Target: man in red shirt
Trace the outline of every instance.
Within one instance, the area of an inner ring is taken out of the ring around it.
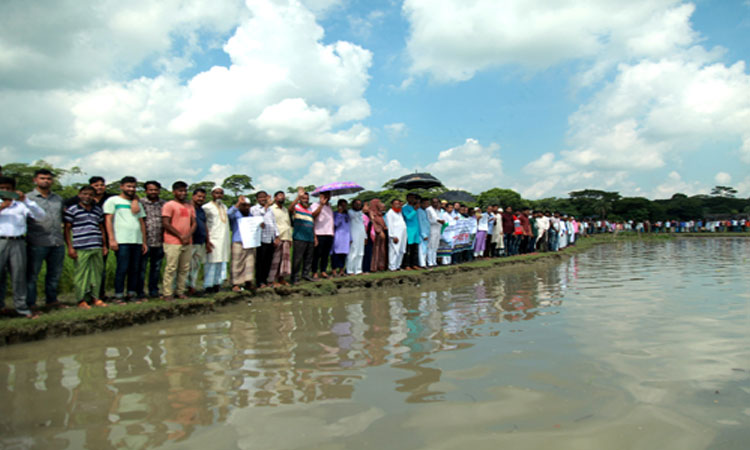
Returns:
[[[164,251],[166,258],[166,265],[163,278],[163,290],[164,300],[173,301],[175,272],[177,274],[176,293],[178,298],[185,299],[186,281],[190,267],[192,243],[192,237],[197,225],[194,207],[187,200],[187,183],[178,180],[172,185],[174,200],[167,202],[162,209],[162,217],[164,233]]]

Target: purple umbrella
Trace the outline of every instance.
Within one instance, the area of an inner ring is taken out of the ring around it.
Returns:
[[[324,192],[329,192],[333,196],[343,195],[355,193],[360,191],[364,189],[363,187],[355,183],[346,181],[347,182],[338,182],[326,184],[318,187],[313,191],[311,195],[317,197]]]

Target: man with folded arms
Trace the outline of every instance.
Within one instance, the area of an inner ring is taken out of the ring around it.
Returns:
[[[192,255],[192,237],[196,227],[195,211],[193,207],[187,200],[187,183],[178,180],[172,185],[174,199],[166,203],[162,209],[162,216],[164,232],[164,248],[166,259],[166,265],[163,278],[163,286],[164,300],[171,301],[175,292],[174,278],[176,274],[176,290],[177,298],[183,299],[188,298],[185,294],[187,276],[190,269],[190,263]]]
[[[147,251],[146,239],[145,214],[140,207],[136,194],[136,178],[131,176],[121,178],[120,185],[121,194],[111,197],[104,203],[105,224],[109,241],[109,249],[115,252],[117,263],[115,277],[115,302],[122,303],[125,299],[125,281],[127,277],[127,297],[138,302],[145,300],[143,292],[143,281],[139,275],[141,258]]]
[[[41,220],[45,215],[45,211],[20,191],[16,191],[16,182],[14,178],[0,176],[0,229],[0,274],[4,277],[6,272],[10,272],[14,298],[15,314],[32,319],[39,316],[32,312],[27,304],[26,257],[27,259],[26,245],[27,219]],[[0,292],[0,303],[3,315],[11,315],[10,311],[4,308],[5,289]]]
[[[107,306],[99,297],[103,267],[103,256],[107,254],[106,240],[104,236],[104,214],[101,208],[95,204],[93,197],[95,190],[88,185],[81,188],[78,195],[79,203],[68,207],[64,213],[64,235],[69,257],[75,261],[74,283],[76,299],[79,308],[90,309],[88,298],[94,306],[103,307]]]
[[[144,185],[146,193],[146,198],[140,199],[140,204],[145,214],[144,220],[146,227],[146,242],[148,249],[145,255],[141,258],[140,269],[141,280],[147,282],[148,294],[151,297],[159,297],[159,280],[161,276],[161,270],[164,257],[163,237],[164,233],[163,228],[162,210],[167,201],[160,198],[161,184],[156,181],[147,181]],[[147,262],[149,265],[148,275],[146,268]]]
[[[291,275],[291,256],[292,234],[292,226],[289,211],[284,207],[285,195],[284,191],[277,191],[274,196],[274,203],[270,208],[273,213],[279,235],[275,249],[268,281],[272,282],[276,285],[282,284],[286,284],[284,277]]]

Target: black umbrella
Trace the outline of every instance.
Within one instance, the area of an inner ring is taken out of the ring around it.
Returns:
[[[393,187],[397,189],[427,189],[442,186],[442,183],[435,177],[428,173],[413,173],[401,177],[393,183]]]
[[[472,203],[476,201],[475,197],[468,193],[468,192],[456,190],[447,191],[437,196],[439,199],[448,201],[449,202]]]

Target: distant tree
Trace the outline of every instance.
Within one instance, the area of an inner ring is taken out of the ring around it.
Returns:
[[[737,190],[732,187],[728,186],[724,186],[716,185],[711,191],[712,196],[728,198],[736,198]]]
[[[302,186],[306,192],[310,193],[314,191],[317,187],[314,185],[308,185],[306,186]],[[297,187],[288,186],[287,189],[287,193],[290,194],[296,194],[297,192]]]
[[[394,179],[390,179],[384,183],[381,187],[385,189],[392,189],[393,187],[393,185],[397,179],[398,178],[392,178]]]
[[[510,189],[495,188],[482,192],[477,197],[477,205],[483,208],[493,204],[497,204],[502,207],[505,208],[509,206],[515,210],[524,206],[527,202],[522,198],[520,194],[513,190]]]
[[[552,197],[536,200],[532,200],[528,201],[530,207],[534,210],[556,212],[560,212],[566,214],[570,214],[576,216],[580,215],[577,209],[571,202],[569,198],[563,198]]]
[[[581,215],[585,217],[592,216],[597,216],[602,218],[606,218],[608,213],[612,210],[614,202],[620,199],[620,194],[617,192],[612,192],[590,189],[586,189],[569,193],[571,201],[576,207]]]
[[[252,184],[252,179],[250,176],[242,174],[234,174],[224,179],[221,185],[225,190],[232,192],[233,196],[235,197],[239,196],[241,192],[251,190],[255,188]]]
[[[373,199],[377,198],[388,207],[390,207],[390,202],[394,199],[405,200],[405,192],[400,190],[392,189],[386,189],[379,191],[362,191],[357,194],[353,199],[358,199],[364,202],[368,202]]]
[[[650,206],[652,202],[644,197],[625,197],[613,202],[612,213],[626,220],[642,221],[649,220],[651,216],[651,210]]]
[[[24,163],[9,163],[3,165],[3,175],[16,178],[17,189],[26,192],[31,191],[35,186],[33,182],[33,175],[36,170],[41,169],[48,169],[54,174],[55,178],[52,187],[52,191],[59,192],[63,189],[62,180],[66,175],[78,175],[83,174],[80,168],[76,167],[69,169],[56,168],[44,160],[40,160],[30,164]]]
[[[202,182],[198,182],[190,184],[188,190],[188,191],[191,195],[196,189],[200,188],[204,189],[209,194],[214,187],[216,183],[212,181],[200,181]]]

